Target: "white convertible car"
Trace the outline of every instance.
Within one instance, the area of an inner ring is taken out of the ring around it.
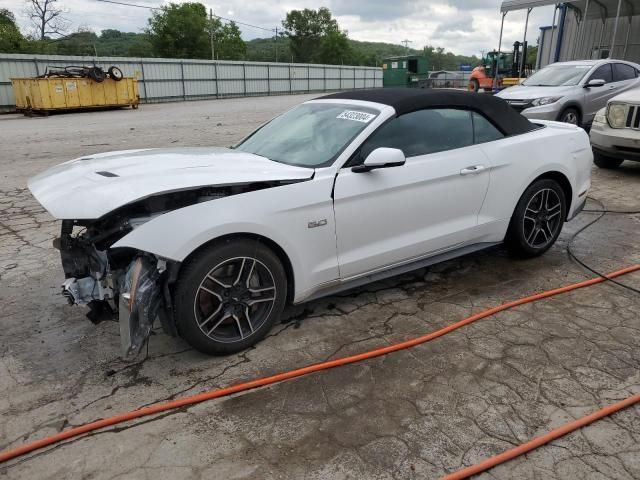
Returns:
[[[539,256],[554,244],[564,224],[582,209],[590,184],[592,154],[587,134],[576,126],[547,121],[532,123],[500,99],[487,95],[442,90],[378,89],[333,94],[301,104],[262,126],[233,148],[146,149],[97,154],[66,162],[30,179],[29,188],[40,203],[63,224],[60,238],[53,243],[60,250],[65,277],[62,291],[70,303],[90,306],[89,318],[95,321],[118,315],[124,353],[138,353],[157,318],[168,333],[182,336],[199,351],[223,355],[249,347],[264,337],[288,303],[303,302],[505,242],[512,251],[522,256]]]

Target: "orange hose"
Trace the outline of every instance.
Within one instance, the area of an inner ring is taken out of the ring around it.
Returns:
[[[17,447],[0,452],[0,464],[7,461],[33,451],[89,432],[135,419],[229,395],[280,382],[323,370],[354,363],[384,355],[425,343],[476,321],[508,309],[521,305],[606,281],[602,276],[588,280],[536,294],[497,306],[476,314],[443,328],[422,336],[395,344],[354,355],[320,363],[270,376],[170,401],[119,414],[76,427]],[[606,278],[613,278],[640,270],[640,263],[608,274]]]
[[[563,425],[547,433],[526,442],[517,447],[515,447],[479,463],[442,477],[441,480],[461,480],[482,472],[530,451],[564,435],[630,406],[640,402],[640,394],[636,394],[626,399],[601,409],[593,413]]]

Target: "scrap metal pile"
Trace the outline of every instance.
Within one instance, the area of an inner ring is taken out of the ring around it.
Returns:
[[[89,67],[85,66],[68,66],[61,68],[54,68],[48,67],[46,73],[36,78],[49,78],[53,77],[70,78],[89,78],[99,83],[103,82],[105,79],[110,78],[116,81],[122,80],[124,76],[122,71],[118,67],[114,66],[109,67],[106,72],[103,68],[96,66]]]

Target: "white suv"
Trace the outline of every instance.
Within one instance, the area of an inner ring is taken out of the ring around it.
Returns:
[[[618,168],[624,160],[640,161],[640,87],[623,93],[611,99],[605,108],[598,111],[594,118],[590,134],[595,163],[599,168]]]

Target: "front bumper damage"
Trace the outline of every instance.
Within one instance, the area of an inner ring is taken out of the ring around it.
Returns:
[[[166,270],[166,262],[160,260],[155,263],[153,258],[146,256],[138,256],[129,266],[124,276],[120,290],[118,306],[118,315],[122,355],[127,356],[138,354],[151,332],[154,321],[157,317],[162,301],[161,288],[159,282],[160,277]]]

